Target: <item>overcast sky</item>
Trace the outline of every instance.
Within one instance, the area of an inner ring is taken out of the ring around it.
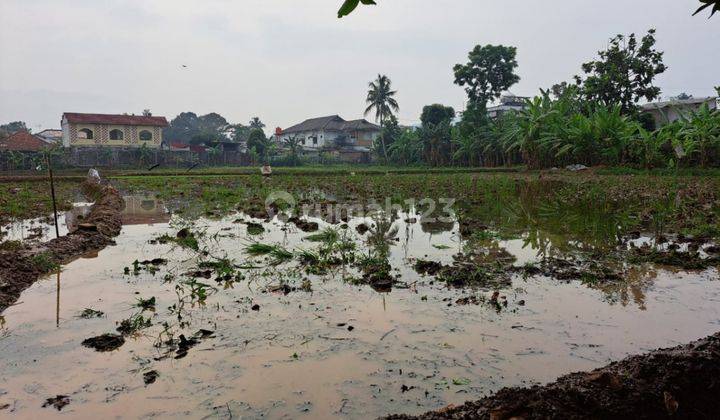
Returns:
[[[0,123],[24,119],[33,130],[59,127],[62,112],[139,113],[146,108],[171,119],[181,111],[218,112],[235,124],[257,115],[270,127],[286,127],[311,117],[338,114],[349,120],[362,117],[367,83],[379,73],[388,74],[398,92],[401,124],[416,122],[424,104],[441,103],[463,109],[465,93],[453,84],[452,65],[466,61],[467,52],[476,44],[501,44],[517,46],[521,82],[510,90],[517,95],[532,95],[579,72],[581,63],[594,57],[614,33],[644,33],[650,26],[658,29],[658,47],[666,52],[664,60],[670,69],[656,81],[667,97],[684,91],[697,96],[714,94],[713,86],[720,85],[720,18],[690,17],[699,4],[698,0],[380,0],[377,7],[361,7],[349,18],[335,18],[341,0],[0,0]]]

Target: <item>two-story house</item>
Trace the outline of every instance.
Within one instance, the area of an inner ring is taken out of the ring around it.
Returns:
[[[169,126],[165,117],[153,116],[73,113],[64,113],[62,119],[62,141],[64,147],[91,147],[95,146],[124,147],[132,148],[145,146],[154,149],[160,148],[162,141],[162,128]]]
[[[301,123],[279,131],[277,137],[281,142],[290,137],[297,137],[304,149],[309,151],[326,149],[354,148],[369,151],[373,144],[380,134],[380,127],[363,119],[347,121],[337,115],[308,119]]]

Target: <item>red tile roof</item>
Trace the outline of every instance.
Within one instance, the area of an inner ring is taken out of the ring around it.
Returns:
[[[46,142],[32,135],[26,131],[18,131],[5,139],[0,141],[0,151],[38,151],[49,146]]]
[[[97,114],[75,113],[64,113],[63,116],[69,123],[94,124],[128,125],[156,126],[165,127],[169,125],[165,117],[151,116],[120,115],[108,114]]]

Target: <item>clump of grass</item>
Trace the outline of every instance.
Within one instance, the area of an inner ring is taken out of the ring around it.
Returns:
[[[310,280],[306,278],[305,278],[302,283],[301,286],[301,290],[305,291],[306,292],[312,292],[312,284]]]
[[[18,251],[24,248],[24,247],[21,241],[15,240],[8,240],[0,243],[0,251]]]
[[[54,260],[50,254],[46,252],[40,253],[31,257],[30,262],[34,267],[43,272],[48,272],[56,270],[60,267],[58,263],[54,261]]]
[[[252,256],[268,256],[272,258],[274,264],[279,264],[291,260],[293,257],[293,253],[278,245],[271,245],[260,243],[254,243],[249,245],[245,248],[245,252]]]
[[[322,242],[326,244],[335,243],[340,239],[340,235],[339,230],[329,227],[316,234],[310,235],[305,238],[307,241],[314,242]]]
[[[187,228],[183,228],[177,232],[176,236],[172,236],[168,234],[164,234],[150,241],[150,243],[157,243],[161,244],[172,243],[179,245],[180,247],[190,249],[195,251],[199,251],[198,233],[192,231]]]
[[[318,253],[308,250],[303,250],[297,251],[297,256],[301,263],[307,265],[317,265],[320,261],[320,257]]]
[[[143,317],[141,314],[135,314],[129,318],[122,320],[116,330],[125,336],[134,334],[144,329],[148,328],[152,326],[151,319]]]

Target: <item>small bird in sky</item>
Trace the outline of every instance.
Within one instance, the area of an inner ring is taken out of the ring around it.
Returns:
[[[187,65],[184,65],[183,63],[182,68],[187,68]]]

